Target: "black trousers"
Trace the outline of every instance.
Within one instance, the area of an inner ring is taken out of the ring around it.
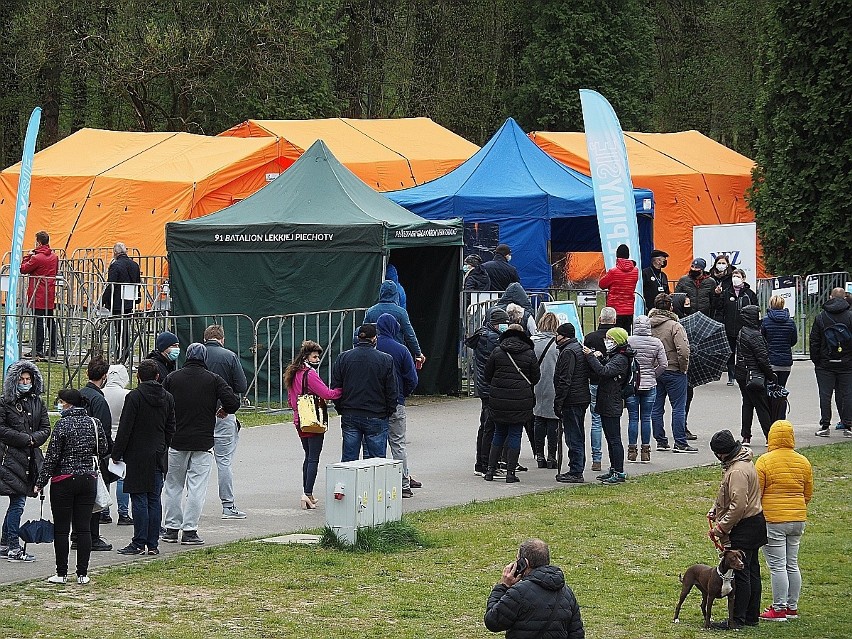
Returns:
[[[632,331],[633,319],[633,315],[631,314],[629,315],[617,315],[616,320],[616,326],[624,328],[630,335]]]
[[[764,388],[752,390],[747,388],[747,381],[743,381],[737,380],[742,396],[742,424],[741,437],[747,439],[751,439],[752,435],[753,416],[756,411],[762,431],[767,438],[772,421],[769,409],[768,397]]]
[[[740,571],[734,571],[734,582],[735,588],[733,614],[733,619],[741,625],[746,623],[757,624],[759,620],[761,592],[761,580],[759,556],[759,549],[744,549],[744,569]]]
[[[485,469],[488,465],[492,439],[494,434],[495,425],[490,413],[488,398],[480,397],[481,403],[480,423],[477,435],[476,450],[476,465]]]
[[[95,498],[95,477],[90,475],[73,476],[50,485],[51,509],[54,520],[54,546],[56,561],[56,570],[58,575],[68,575],[69,535],[72,523],[77,534],[77,575],[86,575],[91,552],[90,524]]]
[[[840,419],[846,428],[852,427],[852,371],[836,371],[816,366],[815,372],[819,396],[820,414],[820,428],[831,428],[832,414],[831,397],[834,392]]]
[[[57,338],[56,323],[53,318],[53,310],[43,309],[34,309],[36,334],[35,338],[34,351],[36,354],[43,355],[49,354],[53,356],[57,355]],[[49,333],[49,348],[45,349],[45,341],[46,333]]]

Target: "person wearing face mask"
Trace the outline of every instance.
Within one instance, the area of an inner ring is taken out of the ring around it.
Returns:
[[[488,273],[482,265],[482,260],[480,256],[476,254],[472,254],[465,257],[463,268],[464,277],[463,282],[463,290],[468,291],[488,291],[492,290],[491,281]]]
[[[293,410],[293,422],[305,454],[302,470],[303,495],[300,502],[302,509],[313,509],[317,507],[318,500],[313,495],[314,486],[318,471],[319,461],[324,441],[324,434],[303,432],[300,427],[297,405],[299,394],[312,393],[326,401],[340,399],[343,388],[330,389],[323,381],[316,370],[319,366],[323,350],[317,342],[307,340],[302,342],[300,349],[284,372],[284,384],[288,391],[288,400]]]
[[[675,293],[684,293],[689,297],[691,312],[701,312],[712,318],[712,298],[713,292],[716,287],[716,280],[705,271],[707,264],[705,259],[698,257],[693,260],[690,267],[689,273],[680,278],[675,288]]]
[[[170,373],[175,371],[178,358],[180,354],[180,347],[178,337],[173,333],[165,331],[158,334],[155,341],[155,349],[147,355],[147,359],[153,360],[158,366],[159,379],[162,383]]]
[[[744,307],[751,305],[758,305],[757,296],[745,280],[745,272],[741,269],[733,269],[730,280],[721,289],[721,294],[714,296],[714,302],[715,308],[722,313],[719,321],[725,325],[726,332],[731,348],[731,355],[728,361],[728,385],[733,386],[734,382],[736,347],[738,335],[743,326],[741,312]]]
[[[646,314],[654,307],[654,300],[659,293],[670,293],[669,282],[667,275],[663,270],[666,266],[669,255],[665,252],[658,249],[652,251],[650,256],[651,262],[650,266],[642,270],[643,292]]]
[[[0,540],[0,555],[13,562],[32,562],[36,558],[21,549],[18,532],[27,497],[34,496],[33,488],[43,463],[43,456],[40,448],[50,436],[50,425],[47,408],[41,398],[44,388],[43,379],[39,370],[32,362],[20,360],[9,367],[4,376],[2,398],[0,405],[0,443],[4,452],[0,464],[0,495],[9,496],[9,505],[2,526],[2,536]]]
[[[495,248],[493,259],[481,265],[490,278],[491,290],[504,291],[508,288],[510,284],[521,281],[515,267],[510,264],[511,258],[511,250],[509,246],[505,244],[500,244]]]

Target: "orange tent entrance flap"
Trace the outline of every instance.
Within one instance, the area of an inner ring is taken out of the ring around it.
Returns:
[[[379,191],[397,190],[424,183],[448,173],[474,154],[479,147],[427,118],[371,119],[332,118],[308,120],[249,120],[224,132],[219,136],[248,137],[274,136],[281,140],[282,164],[292,163],[316,141],[321,139],[341,162],[367,184]]]
[[[146,255],[161,255],[165,253],[164,226],[166,222],[193,218],[223,208],[257,190],[281,172],[277,140],[270,138],[245,140],[220,138],[181,133],[131,133],[83,129],[35,155],[30,208],[26,232],[28,237],[42,229],[49,230],[52,246],[65,248],[70,256],[76,248],[110,245],[120,240]],[[0,225],[10,238],[14,215],[14,203],[20,166],[16,165],[0,173]]]
[[[632,180],[635,186],[651,189],[655,195],[654,247],[669,252],[667,271],[672,282],[687,272],[692,258],[692,227],[696,225],[754,222],[753,212],[747,208],[744,195],[751,182],[751,172],[755,162],[695,131],[675,133],[624,133]],[[532,132],[529,136],[540,148],[559,161],[586,174],[590,172],[584,133],[562,132]],[[566,275],[573,281],[596,280],[603,274],[603,260],[599,253],[572,254]],[[758,244],[758,273],[761,278],[764,272],[760,246]]]

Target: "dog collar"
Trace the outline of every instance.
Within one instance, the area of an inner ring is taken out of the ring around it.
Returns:
[[[721,572],[717,565],[716,570],[718,575],[722,581],[721,596],[727,596],[733,589],[732,583],[734,578],[733,569],[729,569],[725,574]]]

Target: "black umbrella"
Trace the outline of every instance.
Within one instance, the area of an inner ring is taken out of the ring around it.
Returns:
[[[724,325],[713,320],[699,311],[684,317],[680,321],[686,332],[690,347],[690,359],[687,373],[689,386],[695,387],[719,380],[727,367],[727,362],[731,352]]]
[[[29,520],[19,527],[19,537],[26,543],[50,543],[54,541],[54,524],[49,520],[43,519],[44,499],[45,499],[43,492],[40,497],[41,501],[41,508],[40,519],[36,520]]]

